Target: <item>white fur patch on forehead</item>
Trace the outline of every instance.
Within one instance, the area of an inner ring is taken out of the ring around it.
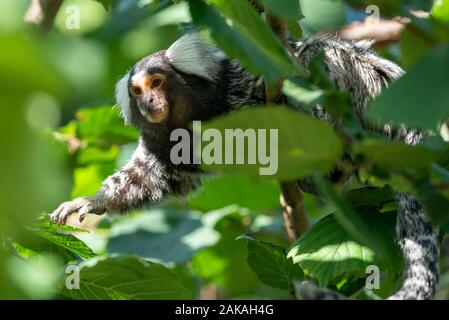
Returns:
[[[146,71],[139,71],[139,72],[134,74],[131,78],[131,83],[135,82],[137,79],[142,78],[145,74],[146,76]]]
[[[128,83],[130,75],[129,71],[125,76],[120,79],[116,85],[115,92],[116,102],[117,104],[120,108],[120,113],[124,121],[127,125],[131,123],[131,110],[129,92],[128,87]]]
[[[218,79],[220,68],[220,62],[226,58],[224,53],[214,46],[205,44],[199,33],[188,33],[180,38],[169,47],[166,52],[167,57],[175,68],[185,73],[195,75],[211,81],[214,81]]]

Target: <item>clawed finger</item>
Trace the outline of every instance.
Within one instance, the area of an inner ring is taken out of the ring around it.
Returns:
[[[49,217],[52,224],[65,224],[70,216],[75,213],[79,213],[79,221],[83,222],[88,213],[103,214],[106,210],[103,208],[98,206],[96,202],[91,199],[87,197],[82,197],[84,198],[79,198],[72,201],[62,203]]]
[[[63,209],[59,215],[58,219],[58,223],[60,224],[64,224],[66,223],[69,216],[77,210],[73,207],[69,205]]]
[[[59,217],[60,214],[66,204],[67,203],[63,203],[50,215],[50,219],[51,223],[56,224],[58,223]]]
[[[78,201],[74,201],[70,202],[66,202],[60,205],[54,212],[50,217],[50,221],[54,224],[64,224],[68,221],[67,220],[72,214],[77,212],[84,205]]]
[[[87,215],[90,211],[90,205],[87,204],[83,206],[79,211],[79,222],[82,223]]]

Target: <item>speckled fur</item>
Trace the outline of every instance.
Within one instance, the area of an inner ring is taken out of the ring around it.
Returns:
[[[156,202],[160,201],[165,194],[173,194],[182,196],[186,195],[193,188],[199,184],[199,176],[197,172],[179,171],[170,162],[162,161],[146,146],[145,141],[141,139],[137,148],[130,161],[119,171],[105,180],[102,187],[94,198],[109,212],[114,213],[126,213],[133,209],[138,208],[147,203]]]
[[[438,267],[439,248],[436,231],[432,229],[430,221],[422,208],[419,204],[410,194],[404,193],[397,193],[396,198],[399,206],[396,228],[397,237],[405,259],[405,271],[403,284],[400,290],[388,299],[395,300],[423,300],[432,299],[435,292],[438,281],[439,265]]]

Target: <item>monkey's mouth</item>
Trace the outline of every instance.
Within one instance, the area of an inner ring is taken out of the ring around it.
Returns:
[[[169,108],[168,105],[164,105],[156,107],[150,109],[150,108],[144,110],[140,110],[143,116],[146,118],[148,122],[153,123],[160,123],[164,121],[168,116],[169,112]]]

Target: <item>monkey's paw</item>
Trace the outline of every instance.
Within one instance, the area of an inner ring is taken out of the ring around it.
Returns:
[[[99,205],[98,201],[96,201],[94,197],[82,197],[74,200],[62,203],[50,216],[50,221],[54,224],[66,224],[68,218],[73,214],[77,212],[79,216],[79,221],[82,222],[89,213],[94,214],[100,215],[106,212],[106,209]]]

